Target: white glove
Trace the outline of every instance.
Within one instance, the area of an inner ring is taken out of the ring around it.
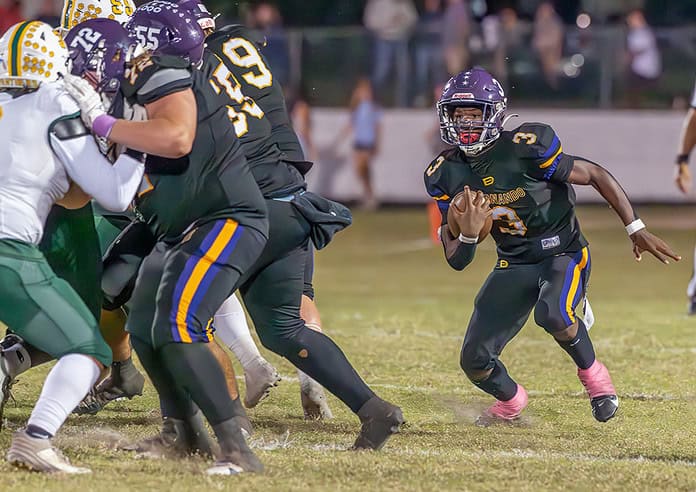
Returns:
[[[81,117],[85,125],[91,130],[93,126],[94,120],[107,113],[103,105],[101,97],[91,85],[85,80],[80,77],[65,73],[64,78],[65,87],[70,96],[75,100],[81,111]]]

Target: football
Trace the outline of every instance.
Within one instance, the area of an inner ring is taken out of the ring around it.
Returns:
[[[450,204],[447,215],[447,225],[451,233],[454,237],[458,237],[460,233],[459,228],[454,218],[456,212],[463,213],[466,209],[466,205],[464,192],[459,192],[453,199]],[[493,220],[490,215],[486,220],[478,235],[478,243],[481,243],[489,234],[492,228]]]

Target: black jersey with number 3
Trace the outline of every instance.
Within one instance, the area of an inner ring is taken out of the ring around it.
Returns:
[[[467,185],[472,189],[482,191],[490,198],[494,221],[491,233],[497,244],[499,257],[513,263],[535,263],[547,257],[569,251],[577,251],[588,244],[581,232],[574,210],[575,196],[573,187],[566,181],[572,169],[573,159],[563,153],[560,140],[551,127],[540,123],[526,123],[511,131],[504,131],[490,149],[474,157],[468,157],[457,148],[444,151],[426,169],[424,177],[427,191],[437,202],[442,214],[442,224],[446,223],[450,200]]]
[[[130,104],[146,105],[171,94],[191,88],[195,96],[197,109],[197,127],[191,153],[179,159],[168,159],[149,155],[146,162],[146,174],[135,202],[136,210],[149,225],[158,239],[176,241],[193,225],[221,218],[231,218],[243,225],[252,227],[267,236],[268,229],[265,201],[244,159],[240,143],[235,134],[224,105],[201,72],[191,69],[189,65],[179,58],[164,56],[143,56],[127,73],[120,89]]]

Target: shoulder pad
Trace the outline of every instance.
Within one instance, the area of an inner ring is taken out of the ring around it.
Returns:
[[[85,136],[90,135],[89,131],[81,120],[80,112],[69,115],[63,116],[52,122],[49,128],[49,133],[53,135],[60,140],[68,140]]]
[[[126,74],[122,89],[123,94],[128,98],[134,98],[137,103],[146,104],[172,93],[191,87],[192,83],[190,65],[185,61],[176,57],[168,56],[148,56],[137,58]]]
[[[525,123],[508,133],[513,145],[515,154],[519,157],[534,160],[546,161],[547,159],[553,160],[562,150],[561,143],[553,128],[546,124],[542,123]]]
[[[429,195],[437,200],[445,200],[448,198],[447,193],[447,181],[446,165],[444,165],[450,158],[454,149],[447,149],[439,154],[438,157],[429,164],[424,173],[424,182]]]
[[[260,48],[266,47],[267,42],[266,37],[260,32],[256,30],[253,30],[243,25],[234,24],[226,26],[218,30],[207,38],[214,40],[222,38],[228,39],[234,37],[239,37],[244,38],[250,41]]]

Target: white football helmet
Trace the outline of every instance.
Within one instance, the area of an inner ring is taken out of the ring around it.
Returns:
[[[37,21],[28,21],[13,25],[0,39],[0,88],[38,88],[41,82],[52,82],[58,80],[59,76],[67,72],[68,52],[64,43],[54,32],[50,25]]]
[[[133,0],[65,0],[61,18],[61,28],[64,30],[69,30],[85,20],[96,18],[107,18],[125,24],[136,9]]]

